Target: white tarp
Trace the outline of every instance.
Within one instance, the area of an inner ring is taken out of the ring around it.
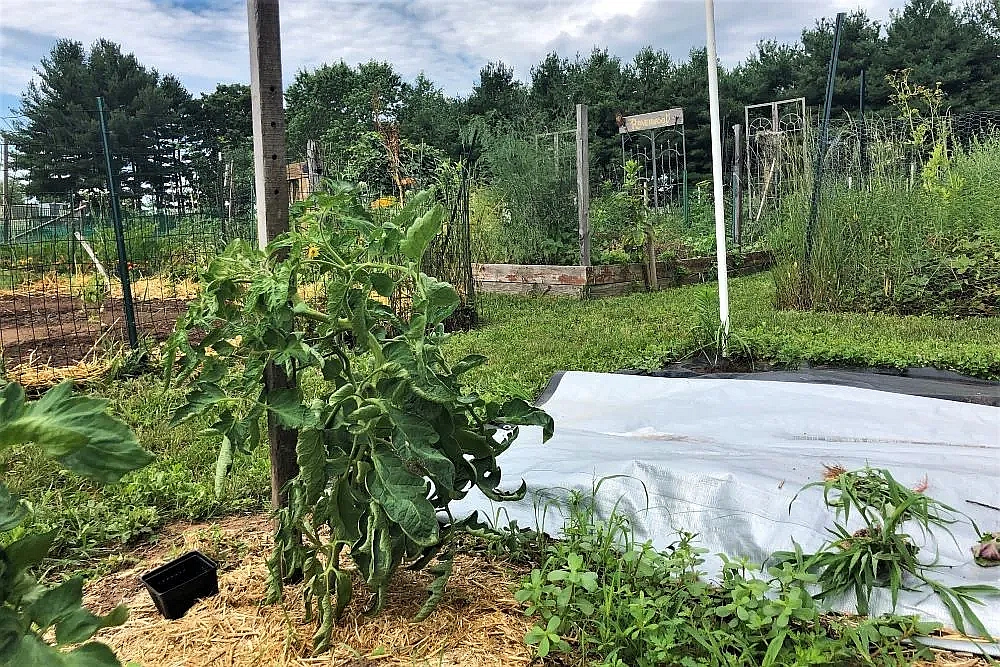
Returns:
[[[677,531],[692,531],[709,553],[748,557],[759,563],[775,550],[791,550],[795,541],[809,554],[827,541],[834,514],[823,505],[821,488],[803,493],[789,510],[789,503],[804,484],[822,479],[825,464],[838,464],[849,470],[869,466],[888,469],[899,482],[914,486],[926,480],[926,494],[971,516],[983,531],[1000,531],[1000,512],[967,501],[1000,506],[1000,408],[841,386],[731,379],[667,379],[625,375],[568,372],[543,407],[556,420],[555,436],[542,445],[538,428],[523,428],[519,439],[499,460],[506,487],[513,488],[522,477],[530,490],[524,502],[503,504],[507,515],[524,527],[537,527],[540,514],[547,510],[544,531],[556,534],[563,519],[545,506],[547,498],[563,499],[572,488],[589,494],[597,480],[616,475],[629,476],[604,481],[597,501],[605,515],[613,504],[631,515],[639,537],[662,549],[675,540]],[[926,543],[917,527],[911,531],[924,559],[932,559],[936,549],[942,570],[934,575],[945,584],[1000,583],[1000,569],[975,566],[970,549],[976,541],[975,531],[965,522],[952,526],[953,540],[943,530],[934,543]],[[932,593],[903,591],[896,612],[919,615],[951,625],[947,610]],[[974,609],[992,634],[1000,637],[1000,597]],[[493,519],[499,506],[475,492],[457,506],[460,514],[476,509]],[[873,601],[872,613],[888,612],[888,593]],[[714,577],[720,561],[710,555],[704,567]],[[853,612],[851,600],[842,600],[838,607]]]

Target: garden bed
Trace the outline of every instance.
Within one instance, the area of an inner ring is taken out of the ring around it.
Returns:
[[[637,263],[594,266],[528,265],[506,264],[473,264],[473,275],[478,291],[485,293],[550,295],[583,298],[594,298],[620,295],[650,290],[650,282],[646,265]],[[657,289],[707,282],[716,278],[716,261],[714,257],[696,257],[656,263]],[[772,265],[772,257],[766,250],[729,256],[729,267],[732,275],[745,275],[765,270]]]
[[[123,300],[117,296],[107,297],[99,306],[67,293],[39,292],[0,295],[0,347],[8,376],[25,384],[32,384],[32,378],[39,369],[69,369],[95,358],[103,351],[123,344],[126,338]],[[178,317],[187,311],[188,303],[184,298],[135,300],[135,312],[140,336],[162,340],[170,334]]]

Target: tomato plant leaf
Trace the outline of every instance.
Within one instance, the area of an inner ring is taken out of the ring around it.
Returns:
[[[4,484],[0,483],[0,533],[8,531],[19,525],[28,516],[28,509],[26,505],[18,499],[15,495],[11,494],[9,490]]]
[[[33,443],[70,470],[101,482],[115,482],[124,474],[148,464],[152,459],[151,455],[140,447],[136,437],[124,422],[106,413],[107,400],[72,395],[72,383],[65,382],[50,390],[39,400],[21,409],[13,409],[7,401],[24,401],[23,390],[6,388],[4,394],[4,412],[19,413],[18,417],[0,425],[0,448],[17,443]]]
[[[433,505],[427,500],[427,485],[424,479],[408,471],[401,459],[385,447],[376,447],[372,454],[374,469],[369,478],[368,488],[374,498],[379,498],[386,514],[399,525],[402,531],[417,544],[423,546],[433,545],[437,539],[439,527]]]
[[[440,231],[444,215],[444,209],[440,205],[436,205],[419,217],[406,229],[404,238],[400,244],[400,249],[405,256],[414,261],[419,261],[421,257],[434,237]]]

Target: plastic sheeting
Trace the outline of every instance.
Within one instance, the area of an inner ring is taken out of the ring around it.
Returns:
[[[606,516],[613,505],[632,516],[637,536],[665,549],[681,530],[696,533],[701,546],[718,553],[764,561],[773,551],[793,549],[793,539],[809,554],[827,542],[834,515],[823,503],[819,487],[803,493],[789,505],[804,484],[822,479],[825,463],[855,469],[867,465],[888,469],[899,482],[915,486],[926,481],[928,495],[969,515],[983,531],[1000,531],[1000,511],[967,502],[1000,505],[1000,408],[843,386],[733,379],[669,379],[626,375],[567,372],[546,393],[544,407],[556,421],[555,436],[543,445],[538,428],[523,428],[519,440],[498,459],[508,486],[523,477],[530,491],[524,501],[499,505],[474,492],[456,507],[461,514],[476,509],[489,518],[517,519],[518,524],[557,534],[563,519],[556,508],[572,489],[589,494],[598,480],[605,479],[597,498],[598,513]],[[954,540],[941,530],[926,539],[915,526],[911,531],[925,561],[937,556],[942,569],[934,575],[944,584],[1000,583],[1000,569],[975,566],[970,553],[977,534],[966,521],[950,527]],[[923,591],[902,591],[896,610],[952,625],[947,610],[934,595]],[[975,611],[994,636],[1000,636],[1000,598],[988,598]],[[890,611],[889,591],[878,591],[871,607],[874,614]],[[722,561],[709,554],[704,567],[711,577],[717,574]],[[853,599],[841,599],[834,606],[843,611],[854,611]]]

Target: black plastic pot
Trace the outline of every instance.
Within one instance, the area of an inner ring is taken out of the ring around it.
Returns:
[[[198,599],[218,594],[218,564],[198,551],[193,551],[142,575],[140,579],[148,590],[159,612],[167,619],[177,619],[182,617]]]

